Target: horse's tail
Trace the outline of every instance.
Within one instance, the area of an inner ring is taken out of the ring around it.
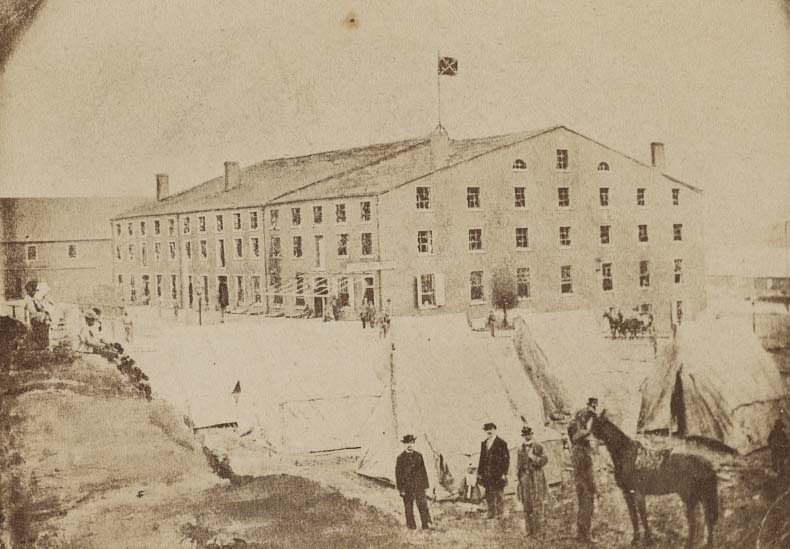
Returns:
[[[704,509],[707,523],[710,529],[715,525],[718,519],[719,510],[718,493],[718,480],[715,470],[709,465],[710,469],[701,491],[701,498]]]

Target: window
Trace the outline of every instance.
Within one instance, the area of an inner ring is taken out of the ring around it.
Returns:
[[[643,188],[638,188],[637,191],[637,205],[640,206],[645,206],[645,189]]]
[[[251,247],[253,257],[257,258],[260,257],[260,251],[259,238],[257,237],[252,237],[250,240],[250,249]]]
[[[293,207],[295,208],[291,208],[292,224],[294,226],[299,226],[301,223],[301,209],[298,207]]]
[[[646,303],[642,303],[644,304],[640,304],[639,309],[640,313],[643,313],[648,314],[652,313],[652,304]]]
[[[433,249],[432,230],[422,230],[418,231],[417,238],[417,248],[419,254],[433,254]]]
[[[170,277],[171,279],[171,298],[174,300],[178,299],[177,298],[177,275],[173,274],[172,273]]]
[[[296,295],[295,302],[296,306],[303,307],[305,303],[304,296],[304,277],[301,275],[296,275]]]
[[[610,225],[600,225],[600,241],[601,245],[610,245]]]
[[[599,202],[601,207],[609,207],[609,188],[599,188]]]
[[[158,298],[161,298],[163,293],[163,275],[156,275],[156,294]]]
[[[140,244],[140,250],[141,262],[143,266],[147,266],[147,250],[146,243],[144,242]]]
[[[262,302],[261,285],[261,277],[253,275],[252,278],[252,285],[253,301],[257,304]]]
[[[175,241],[170,241],[169,244],[169,257],[172,261],[176,259],[176,245]]]
[[[639,271],[640,275],[639,277],[640,287],[645,288],[650,287],[649,262],[645,260],[639,262]]]
[[[121,250],[120,246],[116,246],[115,249],[116,254],[116,258],[117,260],[121,260],[122,258],[121,254]]]
[[[293,257],[298,258],[302,257],[302,236],[293,236]]]
[[[564,170],[568,169],[568,150],[558,149],[556,151],[556,168],[560,170]]]
[[[468,229],[468,245],[470,251],[480,251],[483,249],[482,236],[482,229]]]
[[[194,300],[193,283],[193,277],[190,275],[188,275],[188,286],[187,284],[188,292],[188,303],[189,309],[193,307]]]
[[[135,249],[134,244],[129,244],[128,247],[128,260],[133,261],[135,257]],[[28,258],[30,254],[28,252]]]
[[[117,236],[121,236],[121,225],[120,223],[116,223],[115,228],[116,226],[116,234]]]
[[[236,287],[237,291],[236,300],[237,304],[243,304],[245,299],[244,290],[244,280],[243,276],[236,276]]]
[[[369,222],[371,219],[371,205],[370,201],[361,201],[360,204],[360,218],[362,222]]]
[[[515,231],[516,235],[516,247],[520,249],[527,249],[529,245],[528,236],[528,227],[516,227]]]
[[[673,240],[676,241],[682,241],[682,224],[673,224]]]
[[[340,277],[338,280],[338,289],[337,293],[340,308],[349,305],[350,301],[349,284],[349,277]]]
[[[187,259],[191,259],[192,255],[192,248],[191,243],[190,241],[186,241],[184,245],[184,247],[185,255]]]
[[[347,219],[346,210],[346,203],[340,203],[335,205],[336,223],[346,223]]]
[[[217,262],[219,267],[225,267],[226,262],[225,251],[225,242],[222,238],[217,241],[217,246],[216,250],[217,256]]]
[[[472,271],[470,274],[470,297],[471,301],[483,301],[485,298],[484,294],[483,277],[483,271]]]
[[[601,263],[602,283],[602,287],[603,291],[613,291],[612,263]]]
[[[373,255],[373,250],[372,233],[361,233],[361,256],[369,256]]]
[[[639,225],[638,226],[638,238],[639,242],[648,242],[648,234],[647,225],[641,224]]]
[[[607,162],[600,162],[598,165],[597,170],[600,171],[608,171],[610,170],[609,166]]]
[[[468,208],[473,209],[478,209],[481,207],[480,202],[480,187],[467,187],[467,204]]]
[[[679,195],[680,189],[676,188],[672,188],[672,200],[673,206],[678,206],[679,204]]]
[[[279,274],[273,273],[271,277],[271,285],[273,289],[274,293],[273,298],[273,305],[277,307],[281,307],[284,301],[284,297],[281,292],[282,286],[281,278]]]
[[[323,211],[322,206],[313,206],[313,212],[314,224],[318,225],[322,223],[323,221]]]
[[[37,245],[28,245],[26,248],[26,258],[28,262],[36,261],[38,259],[37,252]],[[134,258],[133,257],[133,245],[130,245],[130,259]]]
[[[191,230],[190,223],[190,218],[188,217],[184,217],[182,223],[183,227],[183,234],[190,234]]]
[[[200,240],[200,256],[203,260],[207,259],[207,241],[205,240]]]
[[[679,285],[682,281],[682,259],[678,258],[674,260],[674,283]]]
[[[572,285],[572,274],[570,265],[562,265],[561,268],[561,294],[573,294]]]
[[[146,222],[144,221],[140,221],[140,235],[142,236],[146,236]]]
[[[217,215],[216,216],[216,232],[223,232],[224,230],[224,220],[223,215],[219,214]]]
[[[561,226],[559,229],[559,233],[560,245],[566,247],[571,246],[570,230],[570,226]]]
[[[160,235],[161,233],[161,225],[160,220],[156,219],[158,220],[154,220],[154,234],[156,235]]]
[[[207,275],[203,275],[202,278],[203,297],[204,303],[206,306],[209,302],[209,280]]]
[[[525,187],[514,187],[514,204],[516,208],[526,208],[526,202]]]
[[[270,224],[272,228],[277,228],[279,223],[279,209],[271,209],[269,213],[270,213]]]
[[[416,187],[416,208],[419,210],[431,210],[430,193],[430,187]]]
[[[517,159],[513,162],[512,169],[515,170],[526,170],[527,167],[525,161],[521,159]]]
[[[127,231],[129,236],[132,236],[133,234],[133,222],[132,224],[131,222],[127,224]]]
[[[168,220],[168,232],[169,236],[175,236],[175,229],[176,231],[175,223],[175,219],[171,218],[169,219]]]
[[[337,252],[338,256],[348,256],[348,246],[349,234],[338,234],[337,237],[338,238],[337,243]]]
[[[235,259],[239,259],[243,258],[243,239],[239,238],[234,238],[234,247]],[[274,246],[274,238],[276,238],[279,246],[279,238],[274,236],[272,240]]]
[[[77,258],[77,245],[75,244],[68,244],[67,255],[69,259],[73,259]]]
[[[517,268],[517,294],[519,299],[526,299],[531,297],[530,280],[530,269],[527,267],[523,267],[521,268]]]
[[[431,274],[424,274],[419,276],[419,290],[418,303],[420,308],[436,306],[436,298],[435,275]]]
[[[242,224],[241,213],[237,212],[233,212],[233,229],[237,231],[241,230],[242,226]]]
[[[130,275],[129,279],[130,291],[130,300],[131,302],[135,302],[136,298],[136,294],[135,279],[134,275]]]
[[[204,233],[205,233],[207,229],[206,218],[205,216],[199,216],[198,219],[198,226],[199,232]]]
[[[161,244],[160,242],[156,242],[154,246],[155,246],[155,262],[159,263],[161,260]]]
[[[570,207],[569,191],[569,187],[558,187],[558,203],[559,207]]]

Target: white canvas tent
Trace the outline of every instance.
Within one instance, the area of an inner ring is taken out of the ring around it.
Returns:
[[[372,329],[364,333],[357,323],[325,323],[310,320],[270,319],[262,323],[229,323],[204,328],[179,326],[169,329],[166,335],[169,343],[160,346],[157,352],[146,356],[141,366],[151,376],[154,387],[172,402],[180,403],[198,428],[236,422],[241,433],[251,430],[280,451],[289,452],[321,451],[360,446],[359,432],[379,398],[388,359],[385,346]],[[241,388],[237,403],[232,392],[237,380]]]
[[[636,433],[640,401],[639,386],[645,375],[644,367],[632,362],[620,360],[611,350],[611,342],[607,341],[600,329],[599,318],[592,311],[578,310],[535,314],[519,313],[514,320],[515,329],[514,342],[523,367],[535,385],[547,414],[552,415],[572,414],[585,405],[588,398],[593,396],[598,398],[601,407],[606,409],[609,416],[628,434]]]
[[[678,329],[673,345],[669,346],[660,361],[654,374],[646,380],[642,388],[642,404],[639,423],[640,430],[646,431],[671,429],[674,423],[683,434],[715,440],[743,454],[766,446],[768,435],[787,397],[783,381],[772,358],[764,349],[749,327],[736,321],[709,319],[683,323]]]
[[[550,482],[559,480],[563,461],[561,435],[544,427],[544,417],[539,396],[522,369],[509,338],[495,338],[471,331],[464,315],[444,315],[430,318],[394,318],[392,326],[392,340],[395,348],[392,352],[390,378],[379,402],[364,429],[362,454],[357,473],[393,483],[396,457],[402,451],[401,436],[412,433],[418,437],[416,446],[425,459],[430,483],[437,497],[444,497],[458,492],[470,461],[476,466],[481,442],[485,435],[481,427],[488,421],[497,423],[499,435],[510,444],[512,456],[510,488],[515,484],[515,452],[521,440],[520,432],[525,420],[535,431],[537,440],[543,442],[550,454],[547,476]]]

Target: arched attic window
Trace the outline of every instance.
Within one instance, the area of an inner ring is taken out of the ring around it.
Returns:
[[[512,169],[515,170],[526,170],[527,167],[525,162],[521,159],[517,159],[513,162]]]
[[[607,162],[603,162],[603,161],[599,163],[597,169],[599,171],[610,171],[610,168]]]

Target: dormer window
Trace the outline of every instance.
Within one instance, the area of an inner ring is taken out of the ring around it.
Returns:
[[[598,165],[597,170],[600,171],[610,171],[610,168],[607,162],[600,162]]]
[[[515,170],[526,170],[527,167],[525,162],[521,159],[517,159],[513,162],[512,169]]]

